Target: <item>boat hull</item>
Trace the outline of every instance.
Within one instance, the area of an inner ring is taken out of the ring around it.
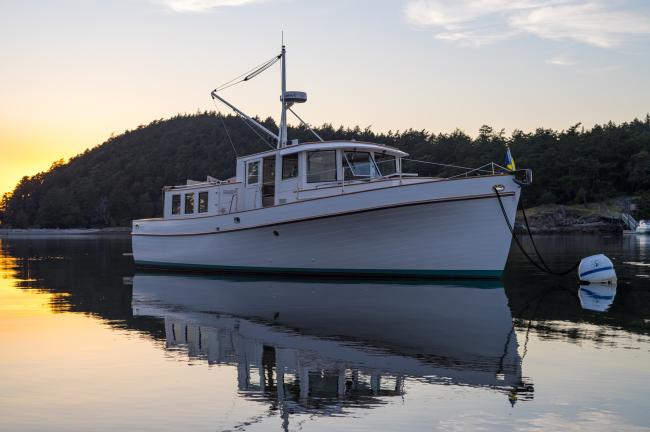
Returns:
[[[133,251],[136,264],[149,267],[201,270],[276,273],[381,275],[427,277],[499,277],[504,268],[511,243],[511,234],[507,226],[496,195],[489,194],[449,197],[445,199],[410,200],[383,208],[360,207],[343,212],[332,212],[319,216],[219,232],[208,232],[164,233],[148,235],[133,234]],[[505,192],[502,201],[509,219],[513,221],[519,196],[519,186],[511,185],[511,192]],[[416,191],[425,192],[421,184]]]

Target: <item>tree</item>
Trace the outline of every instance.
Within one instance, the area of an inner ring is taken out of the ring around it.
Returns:
[[[631,156],[628,166],[628,182],[632,185],[634,190],[650,188],[650,152],[643,150]]]
[[[22,179],[10,194],[5,194],[0,202],[0,224],[19,227],[126,226],[134,219],[160,214],[162,206],[162,186],[184,183],[186,179],[204,179],[207,175],[224,179],[234,176],[235,156],[230,138],[240,156],[269,149],[269,142],[259,136],[237,117],[205,112],[192,115],[180,115],[164,120],[156,120],[147,125],[111,137],[105,142],[67,161],[57,160],[47,171]],[[640,119],[618,125],[610,123],[586,129],[577,123],[563,132],[540,128],[530,134],[515,130],[509,138],[503,131],[484,124],[475,139],[461,130],[437,134],[424,130],[390,131],[386,133],[375,133],[369,128],[335,126],[326,123],[316,130],[326,140],[351,139],[372,141],[396,147],[410,154],[410,159],[475,168],[492,161],[502,164],[506,146],[510,146],[518,167],[532,168],[535,181],[523,191],[526,204],[588,202],[619,194],[638,194],[650,190],[650,115]],[[403,170],[423,175],[450,176],[462,173],[460,168],[403,161]],[[313,141],[314,137],[308,129],[301,127],[290,128],[290,136],[303,141]],[[268,118],[262,122],[269,129],[277,128],[272,119]]]

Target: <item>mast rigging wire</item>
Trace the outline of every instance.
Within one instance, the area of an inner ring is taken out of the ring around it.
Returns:
[[[237,159],[238,157],[238,153],[234,144],[227,128],[225,122],[220,112],[218,115],[218,116],[220,119],[223,126],[225,132],[236,156]]]
[[[259,65],[254,67],[232,79],[222,84],[215,89],[215,91],[221,91],[228,88],[240,83],[247,81],[253,78],[261,73],[270,67],[275,63],[281,58],[281,54],[275,56]]]
[[[237,159],[239,156],[233,141],[223,118],[225,117],[218,108],[217,102],[213,98],[213,102],[217,111],[217,116],[219,117],[226,134]],[[272,150],[274,147],[269,143],[250,125],[246,119],[237,113],[234,114],[239,118],[263,141],[265,145],[269,146]]]
[[[306,122],[296,113],[295,113],[291,107],[287,107],[288,111],[289,111],[311,132],[319,141],[324,142],[324,139],[319,136],[314,130],[311,126],[311,125]]]
[[[238,116],[255,134],[258,137],[263,141],[265,145],[266,145],[272,149],[276,148],[270,144],[245,118],[239,115]]]
[[[232,79],[222,84],[214,89],[213,93],[224,90],[240,83],[250,80],[265,71],[278,61],[283,55],[279,54],[257,66],[254,67]],[[275,149],[267,140],[262,137],[258,131],[249,124],[249,121],[235,110],[236,115],[254,132],[257,137],[261,139],[264,143],[272,149]],[[213,100],[219,114],[220,119],[230,143],[235,153],[236,157],[239,157],[232,139],[227,128],[213,96]]]

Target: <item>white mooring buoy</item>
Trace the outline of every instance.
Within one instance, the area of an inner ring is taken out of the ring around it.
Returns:
[[[613,263],[608,257],[603,254],[599,254],[583,258],[580,263],[578,269],[579,278],[581,282],[591,284],[595,283],[602,284],[616,284],[617,278]]]

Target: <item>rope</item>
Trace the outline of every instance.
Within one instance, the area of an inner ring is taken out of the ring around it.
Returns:
[[[512,225],[508,217],[499,192],[495,187],[493,189],[496,195],[505,220],[513,239],[523,254],[528,260],[532,264],[542,272],[558,276],[564,276],[576,269],[579,265],[581,261],[578,261],[568,269],[559,272],[551,270],[546,264],[538,250],[532,236],[528,222],[526,217],[524,216],[525,225],[529,236],[533,244],[536,254],[543,265],[540,265],[532,259],[532,257],[526,252],[515,233]],[[522,202],[520,201],[520,206],[522,209],[522,213],[525,213]]]
[[[531,232],[529,228],[529,225],[524,207],[522,202],[520,200],[520,208],[521,208],[524,221],[524,223],[527,229],[528,237],[529,237],[534,250],[537,256],[541,263],[547,270],[551,271],[550,267],[547,265],[540,253],[537,247]]]
[[[232,140],[228,130],[225,123],[223,119],[223,117],[219,112],[218,116],[220,119],[227,136],[230,143],[236,156],[237,159],[238,157],[238,153]]]

